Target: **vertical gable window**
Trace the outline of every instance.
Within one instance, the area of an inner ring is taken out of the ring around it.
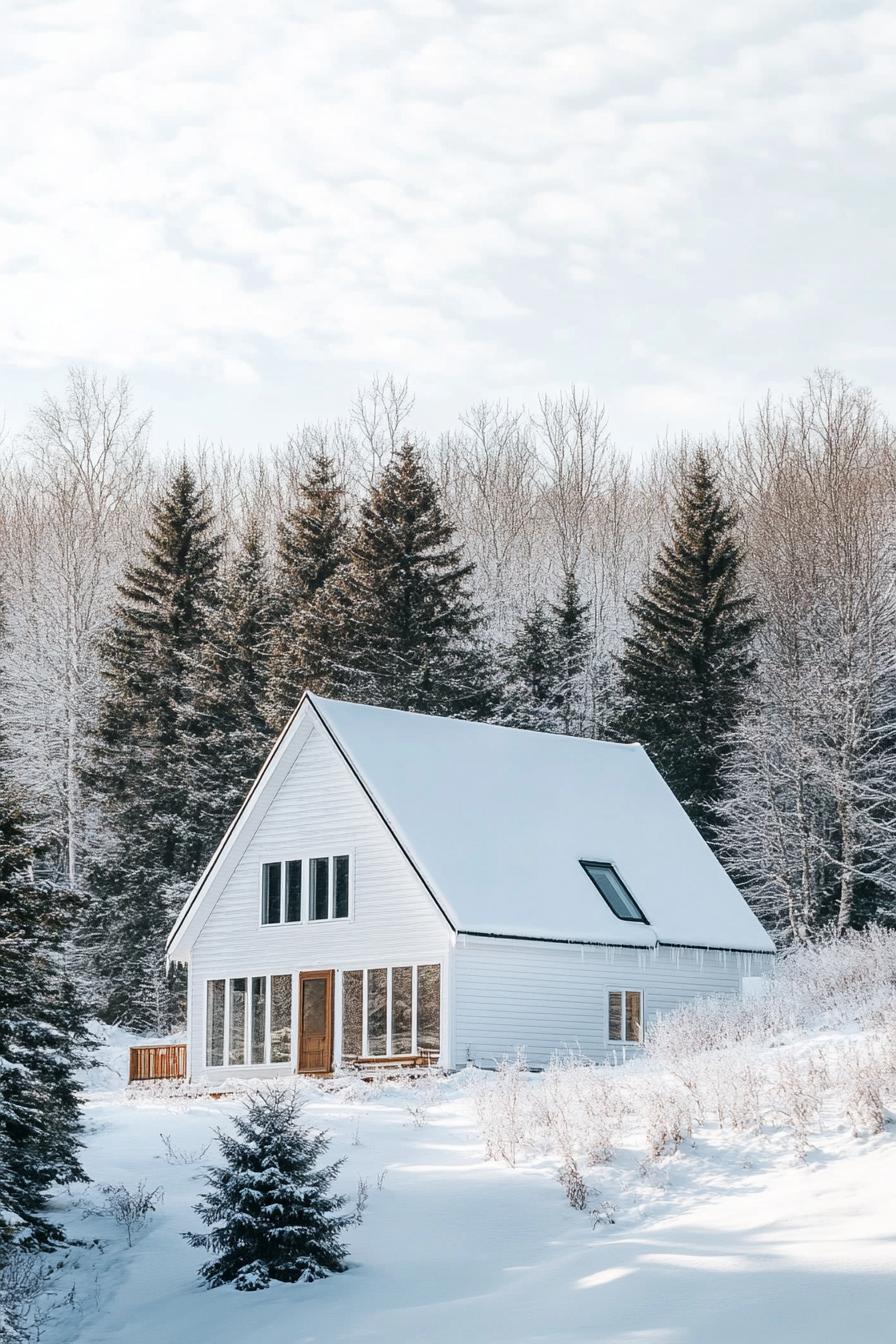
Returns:
[[[286,908],[285,917],[287,922],[299,922],[301,918],[302,872],[302,860],[291,860],[286,862]]]
[[[333,917],[338,919],[349,917],[349,855],[338,855],[333,859],[334,869],[334,904]]]
[[[640,1044],[643,1038],[643,1004],[641,991],[629,990],[610,990],[608,997],[608,1038],[611,1043]]]
[[[281,901],[282,865],[278,863],[263,863],[262,874],[262,924],[273,924],[281,922]]]
[[[207,981],[206,1030],[206,1064],[209,1068],[223,1065],[224,1057],[225,980],[219,979]]]
[[[329,858],[312,858],[310,865],[310,918],[317,920],[323,920],[329,918]]]

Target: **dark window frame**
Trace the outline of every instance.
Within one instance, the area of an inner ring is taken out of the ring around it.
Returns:
[[[591,883],[601,896],[607,906],[617,919],[623,922],[634,922],[650,924],[647,918],[613,863],[605,860],[580,859],[579,863]],[[593,869],[609,871],[620,886],[637,914],[621,914],[614,907],[610,898],[602,888],[592,871]]]

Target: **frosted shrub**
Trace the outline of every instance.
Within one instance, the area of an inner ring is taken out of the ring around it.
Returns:
[[[182,1148],[175,1144],[170,1134],[160,1133],[160,1138],[162,1142],[164,1153],[164,1160],[170,1165],[191,1165],[199,1163],[205,1156],[211,1146],[210,1142],[197,1149],[191,1150]]]
[[[56,1297],[52,1290],[53,1281],[60,1265],[47,1265],[41,1255],[30,1253],[19,1247],[6,1247],[0,1269],[0,1340],[5,1344],[28,1344],[43,1337],[44,1329],[70,1299]]]
[[[568,1157],[558,1172],[558,1179],[565,1193],[567,1200],[571,1207],[579,1211],[584,1211],[588,1203],[588,1188],[578,1166],[573,1158]]]
[[[685,1088],[674,1085],[653,1087],[647,1093],[645,1110],[647,1151],[650,1158],[655,1159],[676,1152],[683,1141],[691,1135],[693,1127],[692,1097]]]
[[[149,1190],[142,1179],[133,1190],[123,1184],[115,1185],[105,1185],[99,1188],[105,1197],[104,1210],[125,1230],[128,1246],[132,1247],[135,1234],[143,1228],[150,1214],[156,1211],[163,1198],[163,1192],[160,1186]]]
[[[475,1105],[478,1125],[489,1159],[505,1161],[510,1167],[515,1166],[521,1146],[526,1136],[529,1120],[527,1101],[528,1073],[524,1054],[520,1053],[514,1060],[503,1059],[493,1074],[482,1073],[477,1077],[475,1087]]]
[[[694,1085],[695,1058],[708,1052],[749,1045],[766,1045],[811,1026],[837,1026],[853,1023],[871,1027],[887,1020],[896,994],[896,932],[874,926],[839,938],[828,937],[810,946],[787,950],[778,960],[777,971],[766,992],[754,998],[696,999],[657,1019],[648,1029],[646,1043],[648,1056],[675,1073],[686,1086]]]
[[[765,1073],[748,1052],[729,1051],[706,1062],[700,1076],[701,1106],[713,1113],[720,1127],[740,1131],[757,1132],[763,1124],[765,1103]]]
[[[575,1055],[553,1057],[545,1073],[539,1081],[533,1107],[535,1122],[548,1146],[567,1159],[576,1155],[584,1157],[588,1165],[610,1162],[618,1144],[627,1109],[625,1086],[618,1071],[605,1066],[597,1066]]]
[[[840,1089],[845,1115],[855,1136],[880,1134],[886,1125],[886,1112],[883,1099],[882,1090],[889,1073],[885,1052],[870,1050],[863,1052],[854,1048],[840,1061]]]
[[[355,1224],[360,1225],[363,1221],[369,1199],[369,1183],[362,1178],[359,1178],[357,1183],[355,1203],[355,1210],[352,1220]]]
[[[791,1056],[787,1056],[778,1061],[773,1087],[777,1110],[793,1134],[797,1158],[804,1158],[810,1147],[809,1134],[817,1120],[822,1103],[824,1089],[828,1081],[827,1071],[819,1056],[814,1056],[807,1059]]]
[[[816,1020],[820,1012],[827,1023],[834,1025],[854,1021],[860,1025],[874,1025],[882,1009],[890,1002],[896,989],[896,932],[873,926],[859,932],[851,932],[840,938],[830,938],[787,954],[783,964],[782,987],[801,1002],[804,1020]]]

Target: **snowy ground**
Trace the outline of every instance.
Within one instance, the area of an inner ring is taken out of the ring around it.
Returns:
[[[816,1136],[804,1161],[780,1134],[733,1137],[708,1128],[661,1160],[645,1163],[643,1144],[633,1139],[609,1166],[587,1173],[598,1188],[593,1203],[613,1206],[614,1225],[598,1224],[568,1205],[556,1178],[557,1158],[527,1154],[514,1169],[485,1159],[470,1078],[448,1079],[423,1098],[410,1087],[353,1088],[338,1096],[302,1082],[308,1120],[332,1132],[332,1154],[347,1157],[339,1185],[353,1200],[359,1178],[369,1183],[369,1201],[362,1225],[350,1229],[350,1271],[310,1285],[278,1286],[253,1294],[201,1287],[195,1273],[203,1253],[189,1247],[179,1233],[199,1225],[190,1208],[200,1188],[202,1161],[166,1161],[161,1134],[195,1156],[240,1104],[238,1098],[169,1097],[121,1086],[114,1070],[124,1063],[120,1043],[103,1051],[113,1068],[97,1073],[87,1107],[87,1168],[94,1182],[161,1185],[165,1201],[129,1249],[123,1230],[95,1209],[103,1201],[96,1186],[70,1192],[57,1203],[70,1235],[88,1243],[72,1252],[56,1286],[60,1294],[73,1290],[42,1336],[46,1344],[98,1344],[113,1340],[147,1344],[344,1341],[497,1344],[502,1341],[607,1344],[876,1344],[893,1336],[896,1307],[896,1148],[892,1131],[859,1139],[837,1124]]]

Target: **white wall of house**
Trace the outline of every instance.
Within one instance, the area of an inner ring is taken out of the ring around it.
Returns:
[[[554,1051],[576,1050],[595,1060],[620,1060],[637,1052],[638,1047],[611,1043],[608,1037],[608,991],[641,990],[646,1022],[694,997],[740,993],[742,977],[770,974],[773,956],[663,946],[653,949],[572,945],[459,935],[455,952],[456,1017],[454,1027],[455,1065],[461,1068],[467,1060],[488,1067],[524,1047],[530,1066],[545,1067]]]
[[[205,1067],[205,1009],[207,980],[226,977],[296,974],[305,970],[336,970],[334,1045],[340,1045],[341,971],[351,969],[439,963],[442,967],[442,1050],[445,1063],[452,1059],[450,1000],[451,929],[333,744],[320,726],[313,726],[193,944],[189,970],[189,1070],[192,1077],[221,1078],[242,1074],[265,1077],[295,1069],[297,994],[293,992],[293,1061],[287,1065]],[[349,854],[352,887],[349,919],[261,925],[261,869],[262,863],[312,855]]]

